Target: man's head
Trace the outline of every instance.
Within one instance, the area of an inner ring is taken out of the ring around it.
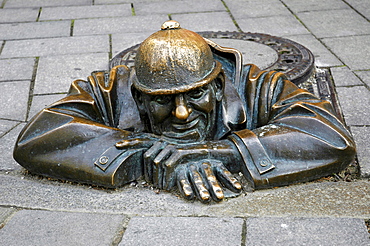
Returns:
[[[133,94],[141,115],[149,131],[179,142],[194,141],[201,141],[212,137],[215,126],[216,106],[223,96],[224,76],[220,62],[214,60],[211,50],[207,43],[200,35],[180,27],[176,21],[167,21],[162,26],[162,30],[153,34],[142,43],[138,50],[135,62],[136,76],[133,76]]]

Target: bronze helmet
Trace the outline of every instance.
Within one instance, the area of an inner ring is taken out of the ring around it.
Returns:
[[[181,28],[178,22],[172,20],[164,22],[160,31],[154,33],[141,43],[135,59],[135,67],[136,75],[133,80],[133,84],[138,90],[148,94],[168,94],[179,93],[205,85],[215,79],[221,70],[221,64],[214,60],[212,52],[208,44],[201,36],[194,32]]]

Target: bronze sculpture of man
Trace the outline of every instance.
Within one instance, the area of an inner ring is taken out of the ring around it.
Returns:
[[[191,199],[196,198],[204,202],[212,200],[219,201],[223,199],[225,189],[238,193],[243,187],[231,174],[241,172],[255,189],[272,187],[310,180],[337,172],[345,168],[354,159],[355,147],[351,135],[342,123],[337,119],[330,103],[320,99],[290,82],[282,73],[261,71],[254,65],[245,65],[239,70],[235,64],[240,64],[240,53],[234,49],[221,47],[193,32],[182,28],[176,21],[167,21],[162,25],[162,29],[149,37],[141,44],[136,57],[134,69],[120,64],[109,71],[93,72],[87,81],[79,80],[73,82],[67,96],[43,110],[30,121],[19,136],[14,152],[14,157],[20,164],[33,173],[58,178],[111,187],[119,187],[142,176],[158,188],[169,190],[176,186],[185,198]]]

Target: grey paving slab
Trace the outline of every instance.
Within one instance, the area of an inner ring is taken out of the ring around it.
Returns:
[[[196,32],[201,31],[237,31],[237,29],[228,13],[226,12],[211,12],[209,13],[185,14],[175,14],[171,15],[172,19],[178,21],[182,27]]]
[[[26,115],[27,111],[27,107],[29,94],[30,82],[28,81],[17,81],[13,82],[0,82],[0,90],[2,94],[0,98],[0,106],[2,110],[0,112],[0,118],[15,120],[19,120],[20,121],[25,120]]]
[[[47,56],[68,54],[99,53],[105,53],[109,52],[109,39],[108,35],[101,35],[97,36],[69,37],[43,39],[21,40],[7,41],[0,56],[0,58],[23,57],[28,57]]]
[[[337,87],[336,89],[338,94],[339,100],[345,119],[346,123],[349,125],[358,125],[356,126],[370,125],[370,112],[368,106],[370,103],[370,91],[364,86],[356,86],[352,87]]]
[[[248,19],[240,19],[236,18],[236,20],[243,32],[253,32],[266,33],[271,35],[280,36],[296,35],[305,34],[309,34],[308,30],[292,15],[286,15],[282,16],[262,17]],[[255,24],[258,23],[258,25]]]
[[[57,212],[45,211],[23,210],[16,213],[13,217],[0,232],[0,240],[3,245],[25,245],[29,246],[34,245],[98,245],[110,245],[116,236],[116,233],[120,231],[125,217],[121,215],[95,214],[93,213],[77,213]]]
[[[363,36],[355,36],[332,38],[327,38],[321,39],[328,47],[330,49],[348,66],[353,70],[363,70],[370,69],[370,35]]]
[[[120,33],[126,33],[135,32],[133,33],[142,32],[154,32],[158,30],[164,21],[168,20],[168,16],[165,13],[160,15],[141,16],[119,17],[110,18],[90,19],[86,19],[76,20],[74,23],[74,36],[85,35],[107,34]]]
[[[370,133],[370,128],[369,126],[365,127],[356,127],[352,126],[351,131],[355,140],[356,145],[357,149],[357,155],[360,167],[361,175],[364,178],[370,178],[370,151],[369,153],[370,147],[369,139]]]
[[[247,221],[246,245],[256,246],[275,245],[293,246],[294,245],[338,245],[342,246],[353,245],[364,246],[370,244],[369,234],[368,233],[365,225],[364,220],[351,218],[248,218]]]
[[[44,108],[49,105],[65,97],[65,94],[55,94],[53,95],[47,95],[33,96],[30,111],[28,116],[28,120],[29,120]]]
[[[0,24],[0,31],[2,39],[6,40],[21,39],[36,38],[57,37],[70,36],[70,31],[71,21],[56,21],[54,22],[40,22],[26,23]]]
[[[227,47],[231,47],[239,50],[243,55],[243,64],[251,63],[257,65],[260,69],[264,69],[270,66],[277,61],[278,57],[277,52],[268,46],[249,41],[240,40],[226,39],[210,39],[213,41],[222,46]]]
[[[224,6],[221,1],[207,0],[200,1],[192,0],[188,0],[184,1],[174,1],[152,2],[145,2],[139,3],[141,2],[135,3],[134,1],[133,7],[134,5],[135,14],[139,16],[143,15],[162,14],[186,13],[193,12],[217,11],[224,11],[226,10]]]
[[[126,3],[130,3],[134,1],[131,0],[94,0],[94,4],[96,5],[101,4],[111,4]],[[158,2],[169,1],[167,0],[135,0],[134,3],[143,2]]]
[[[19,59],[0,59],[0,81],[24,80],[31,80],[32,78],[33,71],[35,62],[35,58],[21,58]]]
[[[22,169],[20,165],[13,159],[13,149],[15,145],[16,140],[20,132],[24,126],[26,124],[20,124],[17,126],[8,133],[1,138],[0,153],[0,170],[3,171],[7,172],[20,170]],[[0,194],[0,204],[3,199]],[[4,193],[1,194],[4,195]]]
[[[319,67],[339,66],[344,64],[330,51],[318,40],[313,36],[313,35],[310,34],[306,35],[302,35],[288,36],[287,38],[299,43],[307,48],[313,53],[315,60],[315,65]]]
[[[26,8],[22,9],[0,9],[0,23],[8,23],[21,22],[36,21],[39,13],[39,8]]]
[[[135,45],[140,43],[152,34],[151,32],[146,32],[148,33],[129,33],[113,34],[112,37],[112,50],[113,56],[117,54],[119,52],[129,48]]]
[[[62,0],[64,1],[56,0],[26,0],[28,1],[20,0],[7,0],[4,7],[7,8],[14,8],[35,7],[39,7],[54,6],[58,6],[79,5],[90,5],[92,4],[92,0]]]
[[[368,71],[355,71],[355,75],[356,73],[358,77],[359,76],[362,81],[370,87],[370,70]]]
[[[297,13],[298,18],[302,21],[313,34],[320,38],[329,37],[346,36],[357,35],[370,34],[370,26],[367,20],[361,16],[357,14],[354,10],[350,9],[342,9],[340,10],[317,11]]]
[[[368,19],[370,19],[370,5],[368,1],[369,0],[346,0],[346,2],[363,15]]]
[[[0,228],[2,228],[7,220],[10,219],[10,216],[17,211],[16,210],[15,208],[10,208],[0,207]],[[1,243],[1,238],[0,241]]]
[[[317,11],[325,10],[344,9],[348,9],[350,8],[344,1],[340,0],[324,0],[326,1],[318,0],[307,0],[303,1],[299,0],[283,0],[283,1],[287,6],[290,9],[294,12],[298,12]]]
[[[242,232],[243,219],[239,218],[213,218],[183,217],[133,217],[130,221],[127,229],[119,245],[124,246],[136,245],[147,246],[155,246],[176,245],[180,246],[185,245],[240,245],[242,240],[241,232]]]
[[[347,86],[360,85],[364,85],[360,79],[347,67],[332,67],[334,68],[330,68],[331,73],[334,80],[334,82],[337,87],[340,86]]]
[[[277,16],[282,15],[291,15],[290,11],[280,2],[282,1],[274,0],[247,0],[249,1],[241,0],[227,0],[223,2],[225,2],[230,11],[234,17],[239,19],[255,17]]]
[[[59,93],[64,92],[68,92],[69,87],[72,82],[77,79],[86,79],[93,71],[100,70],[106,70],[108,67],[109,58],[108,53],[94,53],[90,54],[70,55],[65,55],[49,57],[41,57],[39,61],[35,84],[33,93],[36,94]]]
[[[0,120],[0,137],[1,137],[16,125],[20,123],[16,121],[4,120]]]
[[[105,17],[109,17],[120,16],[118,17],[127,16],[131,16],[132,14],[131,8],[131,4],[117,4],[113,5],[108,5],[86,6],[79,6],[57,7],[47,7],[43,8],[40,17],[40,21],[49,20],[62,20],[71,19],[92,18]]]
[[[186,216],[241,217],[259,216],[304,217],[349,217],[366,219],[370,218],[370,182],[365,180],[359,180],[355,182],[330,182],[310,183],[257,191],[215,204],[203,204],[199,202],[189,202],[171,193],[162,191],[158,194],[149,187],[126,186],[117,190],[93,189],[87,185],[80,185],[48,180],[29,175],[6,175],[0,173],[0,193],[3,197],[0,201],[0,205],[7,206],[26,207],[32,209],[37,209],[82,212],[121,213],[130,215],[151,216],[165,216],[182,217]]]

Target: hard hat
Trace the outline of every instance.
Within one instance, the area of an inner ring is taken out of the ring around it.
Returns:
[[[212,52],[206,41],[199,35],[194,32],[181,28],[178,22],[172,20],[165,22],[162,26],[160,31],[154,33],[141,43],[135,59],[135,68],[136,76],[134,76],[133,83],[136,89],[148,94],[168,94],[179,93],[205,85],[215,79],[221,70],[221,64],[213,58]]]

